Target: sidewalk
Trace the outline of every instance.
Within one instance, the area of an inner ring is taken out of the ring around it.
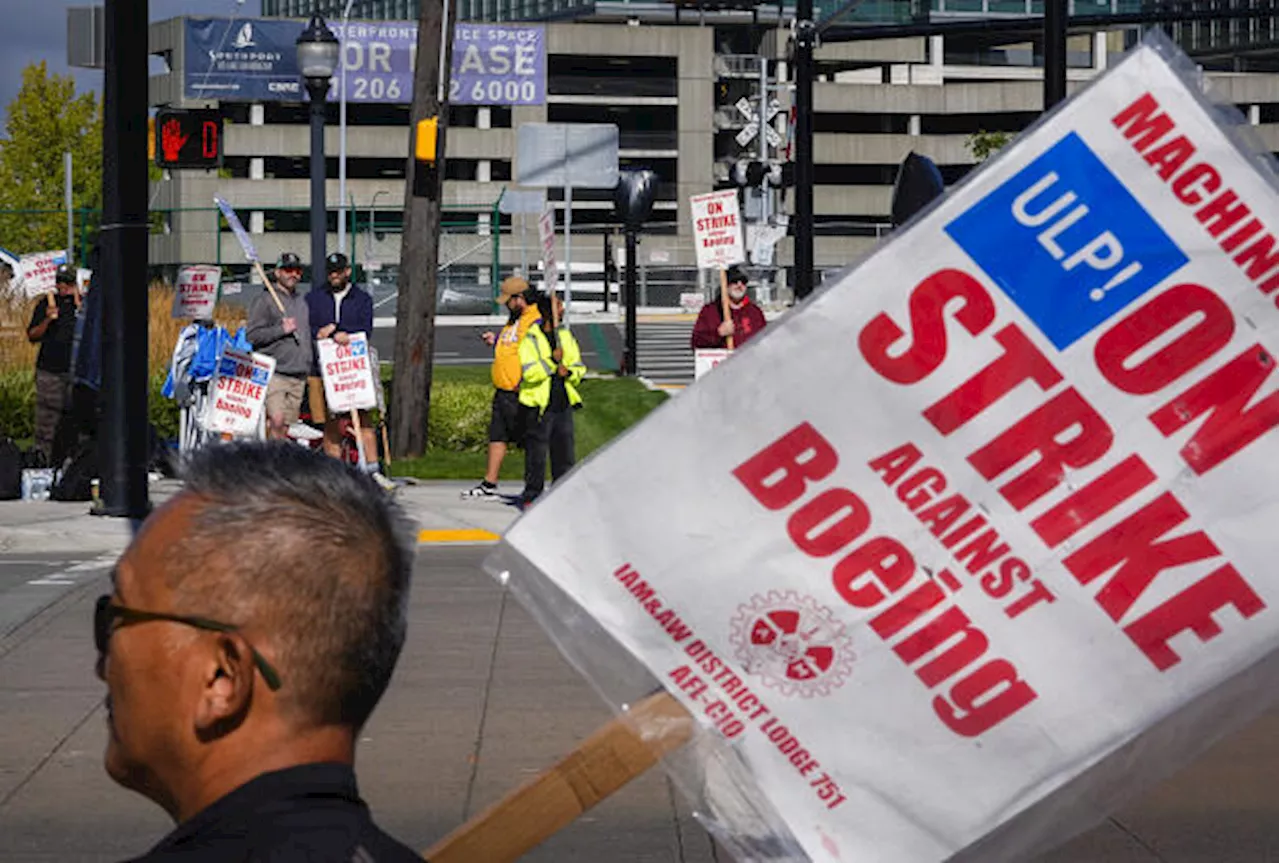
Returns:
[[[105,554],[122,552],[131,538],[131,525],[127,519],[89,515],[90,504],[86,502],[56,502],[0,501],[0,554],[47,553]],[[472,502],[461,499],[459,494],[475,483],[434,481],[402,486],[396,493],[396,499],[420,528],[419,542],[427,543],[492,542],[520,515],[514,508],[495,501]],[[150,498],[154,507],[160,505],[182,487],[176,480],[161,480],[150,485]]]

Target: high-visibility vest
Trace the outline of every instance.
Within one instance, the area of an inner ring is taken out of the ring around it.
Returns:
[[[538,408],[540,415],[549,406],[551,395],[551,381],[556,372],[557,365],[552,356],[552,351],[548,338],[537,325],[529,328],[520,345],[521,379],[519,393],[520,404]],[[570,406],[575,407],[581,404],[582,400],[576,388],[584,376],[586,371],[577,342],[567,327],[561,327],[557,334],[559,344],[562,350],[562,363],[569,371],[569,375],[565,380],[565,387]]]

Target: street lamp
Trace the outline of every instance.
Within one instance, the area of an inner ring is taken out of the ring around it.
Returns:
[[[311,188],[310,216],[312,285],[314,289],[323,279],[327,225],[325,200],[324,111],[327,92],[339,58],[339,43],[320,15],[313,15],[306,28],[296,41],[297,64],[306,84],[310,101],[310,119],[311,141],[310,164]]]

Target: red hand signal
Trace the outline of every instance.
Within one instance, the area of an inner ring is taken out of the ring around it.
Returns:
[[[189,137],[188,135],[184,134],[179,121],[175,119],[171,119],[163,124],[161,132],[161,145],[165,160],[170,162],[177,161],[179,154]]]

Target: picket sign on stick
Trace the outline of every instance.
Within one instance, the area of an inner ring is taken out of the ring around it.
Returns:
[[[1275,169],[1226,118],[1183,53],[1156,31],[916,220],[761,336],[757,344],[593,457],[508,530],[485,569],[519,590],[571,662],[608,695],[614,679],[642,670],[697,719],[698,735],[732,746],[734,772],[680,788],[693,796],[732,856],[756,860],[761,841],[783,843],[817,863],[872,859],[919,863],[1029,860],[1087,828],[1274,703],[1280,581],[1277,570],[1280,473]],[[700,267],[708,231],[727,226],[727,205],[715,210],[693,199]],[[724,428],[723,409],[747,396],[761,421]],[[728,804],[742,800],[777,818],[759,828]],[[703,767],[718,763],[690,745],[663,762],[696,756]]]
[[[356,434],[357,448],[362,463],[367,461],[358,411],[377,407],[374,372],[371,367],[367,333],[351,333],[346,345],[340,345],[331,338],[318,340],[316,344],[327,406],[335,413],[348,412]]]
[[[697,264],[700,269],[719,269],[722,321],[732,321],[727,285],[727,268],[747,259],[740,217],[737,189],[729,189],[691,197],[690,202],[695,238]],[[731,335],[725,339],[728,350],[734,350],[734,339]]]
[[[233,208],[222,198],[215,196],[214,201],[231,228],[246,257],[252,264],[282,316],[286,314],[283,304],[277,294],[271,281],[267,276],[261,264],[256,248],[247,232],[244,228]],[[300,340],[301,336],[296,331],[292,334],[296,340]],[[313,261],[313,273],[318,264]]]
[[[540,774],[473,817],[423,853],[433,863],[511,863],[656,764],[658,759],[689,741],[694,722],[687,710],[666,692],[659,692],[636,704],[631,710],[601,727],[557,764]]]
[[[720,269],[719,274],[720,286],[722,321],[732,321],[730,303],[728,295],[727,274],[726,269]],[[726,337],[726,348],[730,351],[735,350],[735,343],[734,336],[731,334]]]

